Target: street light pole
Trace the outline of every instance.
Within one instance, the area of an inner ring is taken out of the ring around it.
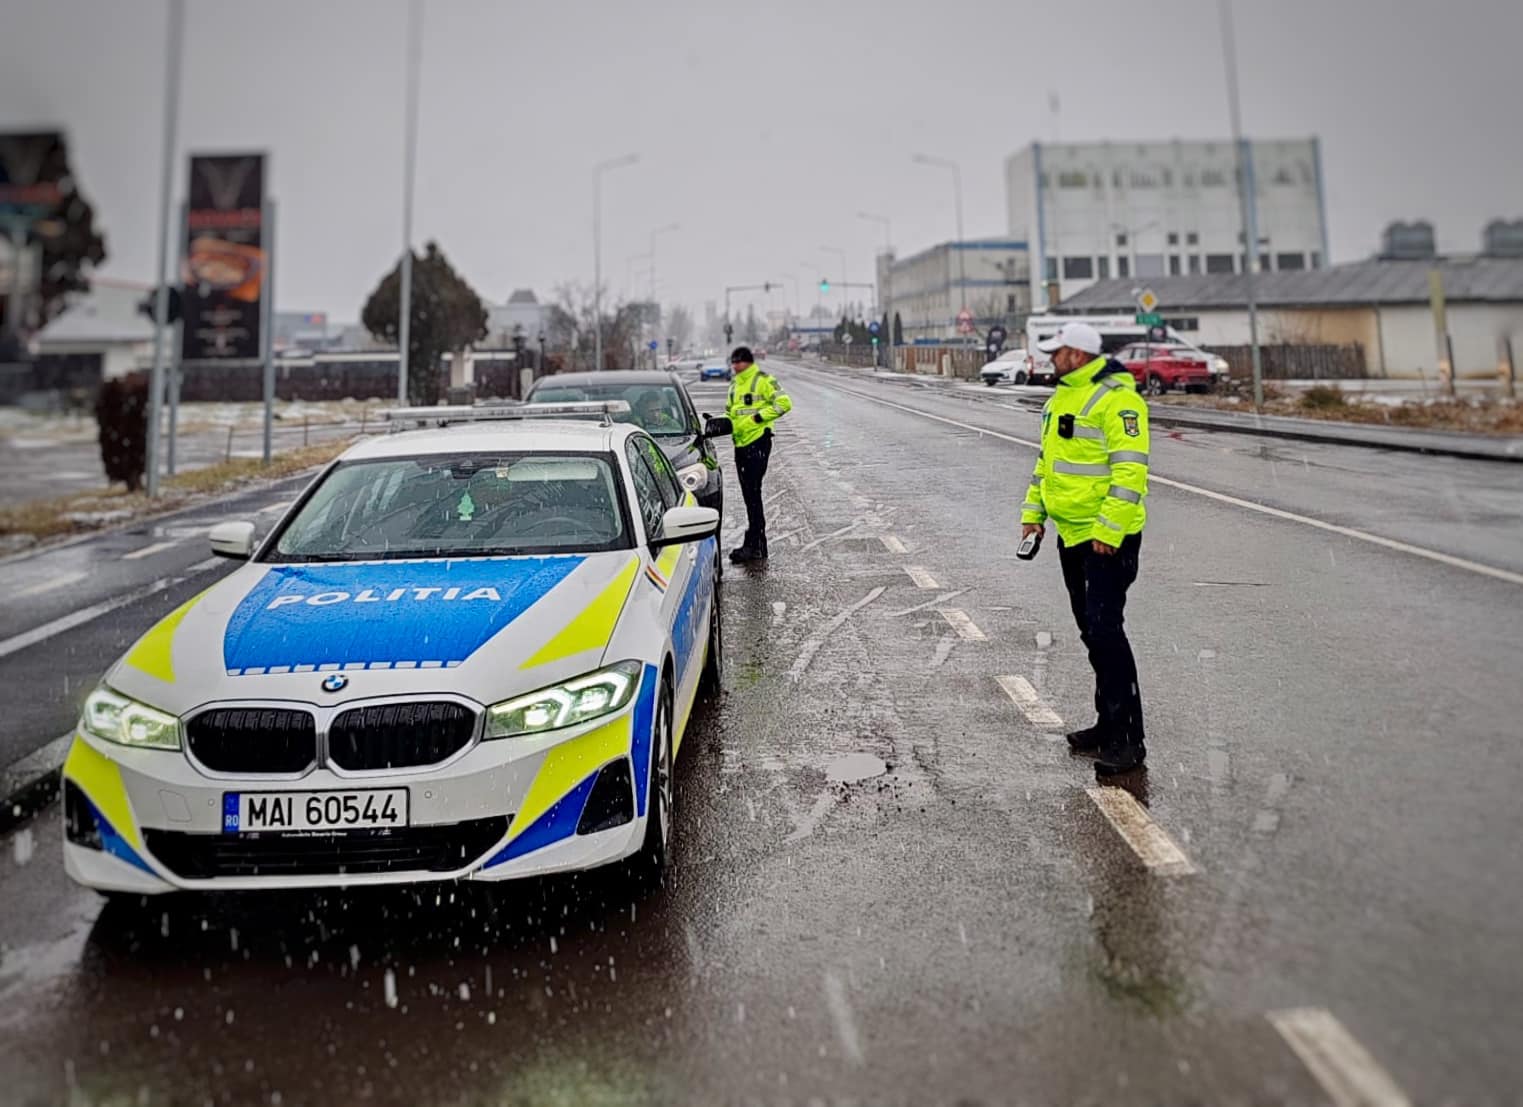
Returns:
[[[166,74],[157,251],[157,276],[155,298],[155,329],[149,403],[148,436],[146,455],[146,494],[150,499],[158,496],[160,483],[159,462],[163,389],[165,376],[165,348],[169,291],[167,283],[168,245],[172,182],[179,100],[184,14],[184,0],[170,0],[168,10]],[[20,285],[21,255],[18,249],[14,262],[15,270],[12,280]]]
[[[1231,0],[1219,0],[1223,54],[1233,138],[1236,170],[1246,259],[1243,276],[1248,315],[1254,410],[1260,413],[1263,403],[1262,365],[1258,336],[1255,272],[1258,260],[1259,242],[1251,154],[1246,151],[1242,136],[1234,27]]]
[[[594,195],[593,227],[595,263],[594,278],[594,317],[593,326],[595,337],[594,347],[595,355],[594,370],[602,370],[603,352],[601,305],[601,179],[603,172],[632,165],[639,161],[638,154],[630,154],[619,158],[611,159],[596,164],[593,169]]]
[[[891,222],[890,218],[866,212],[859,212],[858,217],[864,220],[881,224],[884,228],[884,255],[887,259],[883,282],[883,287],[879,290],[880,310],[886,316],[890,308],[892,297],[891,293],[892,283],[892,256],[893,252]]]
[[[408,14],[406,52],[406,97],[404,111],[403,253],[401,258],[400,281],[398,373],[398,402],[404,406],[408,399],[411,300],[412,296],[412,253],[411,244],[416,155],[420,64],[421,60],[422,14],[421,0],[410,0]]]
[[[831,246],[820,246],[821,251],[833,253],[839,257],[842,275],[841,288],[843,300],[843,318],[847,315],[849,306],[848,301],[846,253],[844,249]]]
[[[912,159],[915,163],[925,165],[948,169],[952,172],[954,185],[957,239],[955,246],[958,252],[960,293],[960,308],[966,309],[966,277],[963,244],[964,239],[963,218],[963,200],[960,168],[958,164],[950,160],[916,153]]]

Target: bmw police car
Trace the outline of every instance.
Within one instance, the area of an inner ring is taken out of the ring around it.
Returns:
[[[696,698],[720,685],[722,635],[716,583],[718,512],[694,505],[658,444],[639,428],[609,419],[625,405],[417,410],[451,425],[372,438],[352,447],[321,474],[261,543],[249,523],[224,523],[211,533],[214,551],[248,562],[162,620],[132,646],[88,698],[63,772],[66,871],[85,886],[121,893],[336,886],[465,878],[491,881],[596,866],[635,855],[655,869],[664,862],[672,817],[673,768]]]

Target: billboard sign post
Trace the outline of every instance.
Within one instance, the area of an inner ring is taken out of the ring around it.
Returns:
[[[182,272],[184,316],[182,352],[184,362],[258,362],[263,354],[262,328],[269,259],[265,235],[264,156],[260,154],[192,156]]]

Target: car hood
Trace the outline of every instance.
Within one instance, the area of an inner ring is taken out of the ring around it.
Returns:
[[[218,700],[295,700],[329,705],[373,696],[454,693],[488,704],[599,667],[635,577],[639,557],[631,550],[584,555],[244,566],[158,623],[117,662],[106,678],[117,691],[178,715]],[[336,673],[344,678],[341,689],[325,692],[322,681]]]
[[[704,459],[696,437],[679,438],[657,438],[657,443],[673,466],[680,471],[685,466],[699,463]]]

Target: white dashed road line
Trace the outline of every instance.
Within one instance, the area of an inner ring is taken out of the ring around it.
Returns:
[[[1523,585],[1523,574],[1317,519],[1157,475],[1150,471],[1149,482],[1214,500],[1247,510],[1303,525],[1514,584]],[[1035,441],[931,413],[848,389],[838,389],[846,394],[950,426],[1036,449],[1041,445]]]
[[[950,608],[938,608],[938,612],[951,626],[958,636],[967,641],[986,641],[986,635],[976,626],[968,615],[960,609]]]
[[[1152,818],[1132,794],[1119,787],[1087,787],[1086,792],[1107,820],[1148,869],[1160,876],[1181,876],[1195,874],[1198,870],[1172,839]]]
[[[851,1064],[860,1065],[864,1063],[864,1056],[859,1035],[843,982],[837,974],[829,972],[824,975],[824,984],[827,1006],[832,1017],[843,1054]]]
[[[180,576],[160,579],[144,587],[70,613],[18,635],[0,641],[0,659],[91,621],[110,612],[179,584],[200,573],[228,563],[223,559],[214,557],[191,566]]]
[[[908,552],[907,548],[904,544],[898,537],[890,535],[891,536],[882,536],[880,539],[886,549],[891,553],[900,554],[904,554]]]
[[[928,590],[938,590],[940,586],[932,575],[924,567],[914,566],[906,566],[905,571],[918,588]]]
[[[1336,1107],[1411,1107],[1411,1101],[1383,1068],[1329,1011],[1318,1008],[1296,1008],[1268,1013],[1267,1018],[1305,1065]]]
[[[88,574],[84,572],[73,572],[58,575],[40,582],[20,591],[17,595],[23,597],[40,595],[85,580]]]
[[[180,543],[176,541],[161,541],[122,555],[122,560],[140,560],[174,548]]]
[[[1025,677],[1018,675],[1001,675],[996,677],[997,682],[1030,723],[1036,726],[1051,729],[1063,729],[1063,720],[1050,706],[1043,702],[1035,689]]]

